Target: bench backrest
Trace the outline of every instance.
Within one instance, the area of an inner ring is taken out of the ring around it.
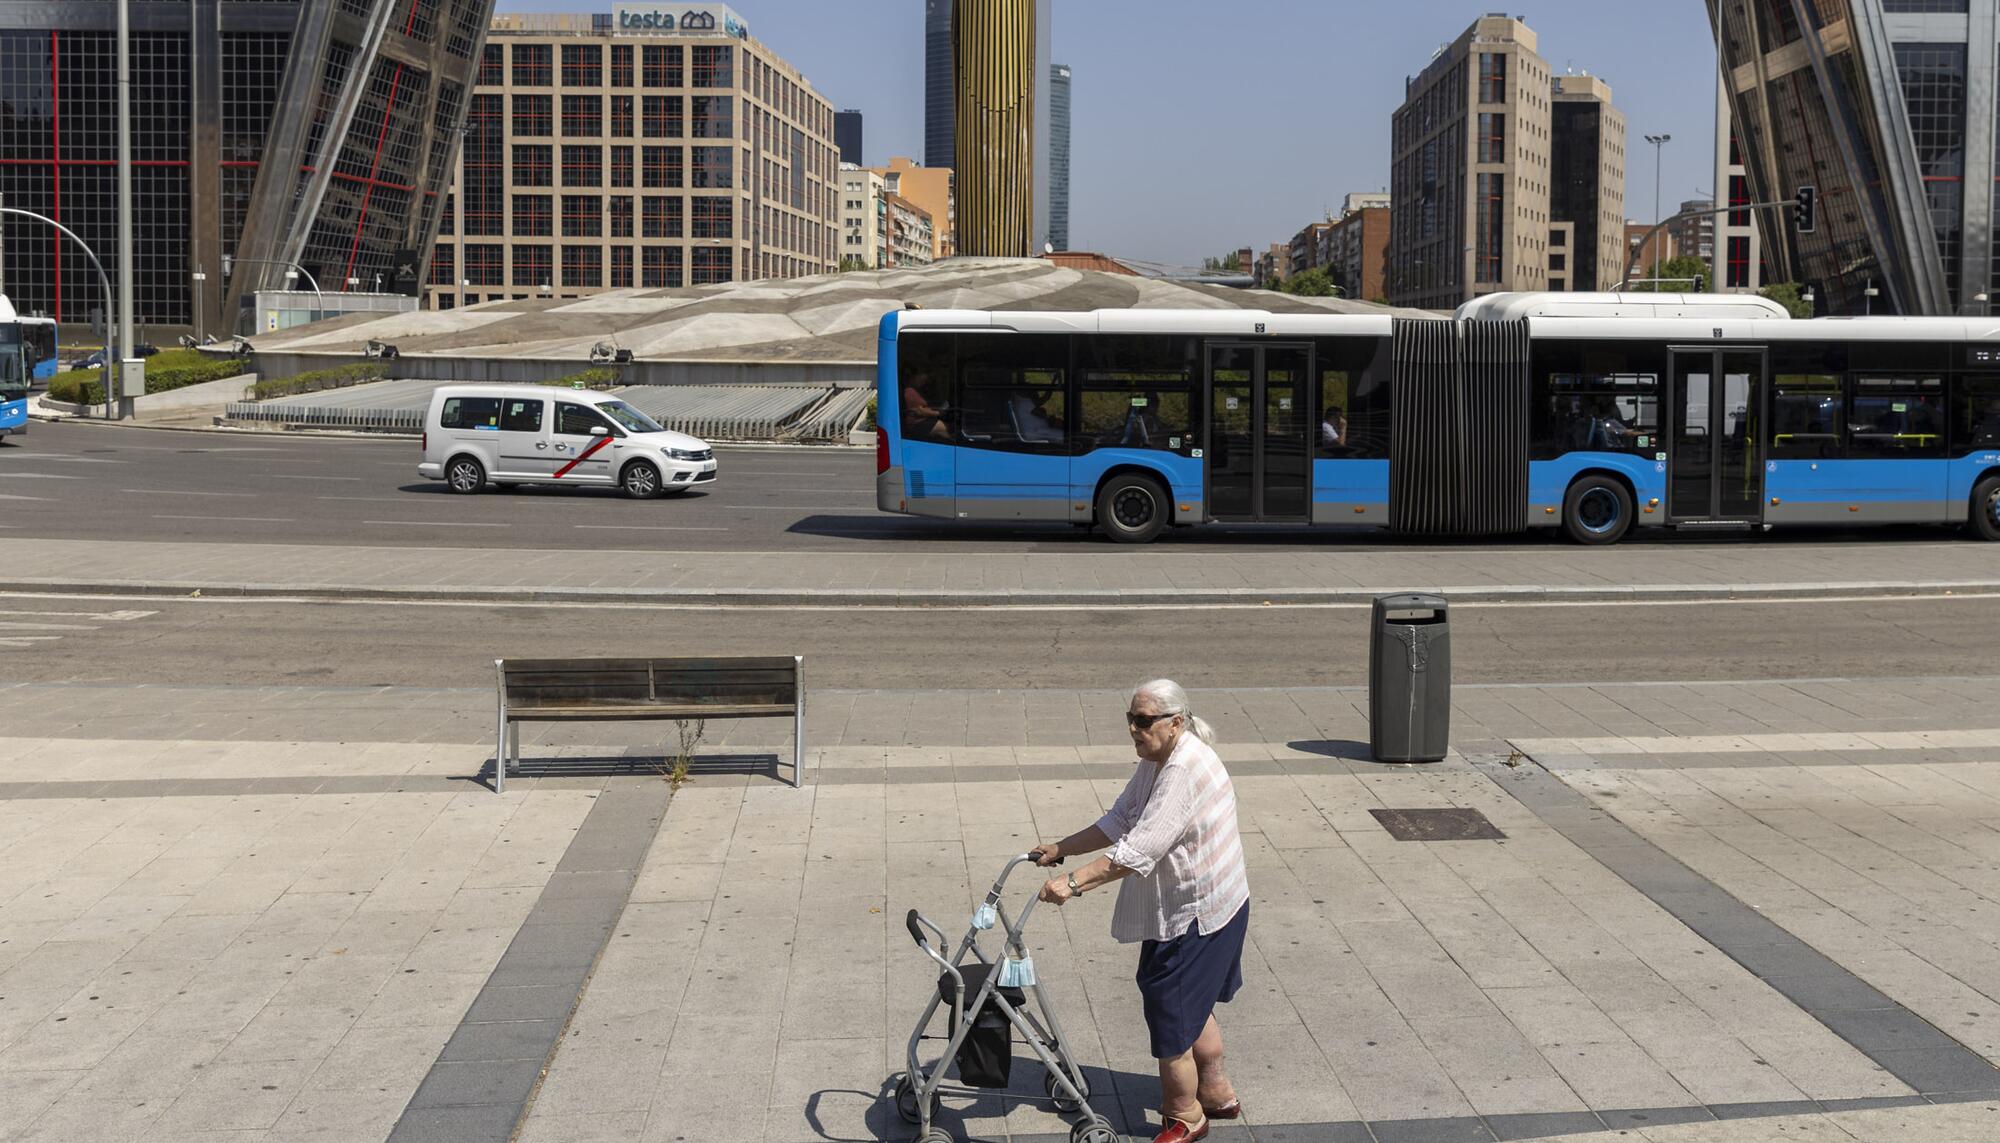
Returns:
[[[797,702],[798,664],[792,657],[691,658],[502,660],[500,670],[506,703],[511,707],[688,705],[739,706],[755,705],[790,706]]]

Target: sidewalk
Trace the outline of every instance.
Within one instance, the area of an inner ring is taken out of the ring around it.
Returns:
[[[1617,601],[1731,597],[1786,598],[2000,590],[2000,564],[1990,548],[1967,541],[1813,544],[1626,545],[1589,550],[1554,542],[1525,549],[1454,546],[1386,551],[1311,551],[1120,549],[1075,553],[928,553],[917,544],[903,550],[846,553],[619,550],[572,551],[79,541],[11,538],[0,546],[0,590],[228,594],[299,597],[618,601],[789,606],[880,604],[949,606],[960,605],[1363,603],[1391,591],[1438,591],[1458,601]]]
[[[1113,692],[838,692],[817,696],[809,787],[793,791],[767,765],[789,727],[754,722],[716,742],[672,801],[654,769],[658,736],[642,726],[552,728],[523,746],[538,770],[498,796],[473,779],[491,760],[486,691],[16,685],[0,690],[0,929],[0,1139],[423,1139],[622,1140],[788,1143],[910,1138],[882,1095],[934,979],[900,922],[916,906],[953,933],[1006,856],[1093,818],[1130,772]],[[1453,757],[1423,768],[1368,763],[1357,688],[1195,693],[1235,778],[1254,894],[1245,991],[1221,1013],[1248,1119],[1218,1141],[1515,1139],[1613,1131],[1662,1143],[1744,1139],[1988,1139],[1999,1082],[2000,925],[2000,732],[1987,679],[1459,688]],[[1108,939],[1108,901],[1087,899],[1034,917],[1033,952],[1105,1116],[1143,1140],[1157,1091],[1130,976],[1135,952]],[[1040,1066],[1016,1058],[1017,1103],[949,1097],[941,1121],[963,1140],[1061,1141],[1068,1128],[1040,1099]],[[1374,810],[1475,810],[1504,840],[1397,841]]]

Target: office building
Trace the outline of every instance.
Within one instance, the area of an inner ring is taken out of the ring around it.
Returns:
[[[1325,227],[1320,236],[1318,263],[1326,268],[1333,283],[1340,287],[1343,296],[1363,300],[1382,299],[1387,295],[1387,262],[1392,214],[1389,195],[1384,194],[1350,194],[1343,205],[1341,217]]]
[[[325,292],[417,289],[423,258],[439,216],[493,0],[343,0],[339,3],[136,4],[131,10],[135,322],[154,340],[186,331],[226,332],[253,318],[242,308],[256,291],[284,287],[289,273]],[[0,0],[0,195],[6,205],[48,216],[75,231],[113,274],[117,274],[115,6],[108,4],[53,4]],[[71,323],[93,322],[103,309],[103,290],[87,258],[52,229],[16,217],[0,261],[0,273],[17,308]]]
[[[863,114],[860,110],[848,109],[835,112],[834,120],[834,134],[838,158],[841,163],[860,165],[864,162]]]
[[[1484,16],[1439,51],[1421,72],[1406,81],[1405,100],[1392,118],[1392,218],[1390,299],[1399,305],[1449,310],[1476,295],[1502,291],[1547,289],[1550,210],[1552,74],[1537,50],[1537,35],[1523,22],[1504,16]]]
[[[956,164],[956,95],[953,59],[952,18],[955,0],[925,0],[925,89],[924,166],[950,168]]]
[[[1549,290],[1591,291],[1615,289],[1624,279],[1626,249],[1623,238],[1626,126],[1623,115],[1613,105],[1611,87],[1597,76],[1568,74],[1554,77],[1549,112],[1550,163],[1549,188],[1550,235],[1546,247]]]
[[[888,167],[870,168],[883,178],[886,189],[905,198],[929,214],[933,222],[933,260],[940,260],[955,254],[956,201],[954,173],[950,168],[920,166],[908,157],[892,156]]]
[[[1711,226],[1716,238],[1711,265],[1712,279],[1723,292],[1756,292],[1762,288],[1763,249],[1755,212],[1746,207],[1752,200],[1749,181],[1731,119],[1728,102],[1719,76],[1716,115],[1716,186],[1725,189],[1727,209],[1713,214]]]
[[[1050,0],[954,0],[950,31],[954,98],[958,252],[974,256],[1027,256],[1041,253],[1047,243],[1049,198],[1045,185],[1050,139],[1048,102],[1042,90],[1048,63],[1052,21]]]
[[[1048,243],[1056,252],[1069,250],[1070,164],[1071,67],[1053,63],[1049,69],[1048,95],[1050,144],[1048,154]]]
[[[1765,261],[1778,281],[1799,281],[1814,288],[1820,313],[1947,314],[1971,310],[2000,283],[2000,249],[1996,249],[1996,84],[2000,82],[2000,16],[1991,0],[1826,0],[1816,4],[1735,1],[1709,4],[1725,79],[1724,90],[1752,201],[1789,200],[1802,185],[1817,190],[1817,226],[1811,234],[1797,234],[1786,207],[1758,211]]]
[[[720,5],[669,4],[625,7],[611,14],[501,15],[489,33],[454,195],[431,262],[427,297],[432,308],[544,296],[575,297],[605,289],[697,286],[738,280],[795,277],[835,270],[841,257],[838,163],[833,135],[834,109],[797,70],[753,36],[734,12]]]

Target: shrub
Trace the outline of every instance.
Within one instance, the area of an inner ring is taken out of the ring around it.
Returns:
[[[384,379],[388,373],[388,365],[378,361],[366,361],[304,372],[285,379],[261,380],[254,385],[252,391],[255,400],[264,400],[341,388]]]
[[[173,350],[157,354],[147,361],[146,394],[153,394],[240,375],[247,370],[247,362],[237,357],[216,358],[193,350]],[[48,397],[58,401],[83,404],[95,404],[104,401],[101,368],[61,372],[51,378],[48,385]]]
[[[541,383],[554,387],[602,390],[613,388],[619,384],[619,370],[611,367],[593,367],[559,377]]]

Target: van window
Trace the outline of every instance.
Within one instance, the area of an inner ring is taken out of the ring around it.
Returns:
[[[512,399],[504,401],[500,424],[501,431],[518,432],[539,432],[542,427],[546,402],[538,399]]]
[[[608,422],[591,407],[567,403],[559,403],[557,417],[557,433],[564,435],[589,436],[594,427],[609,427]]]
[[[447,429],[471,429],[498,430],[502,402],[496,398],[448,398],[444,403],[440,420],[441,427]]]

